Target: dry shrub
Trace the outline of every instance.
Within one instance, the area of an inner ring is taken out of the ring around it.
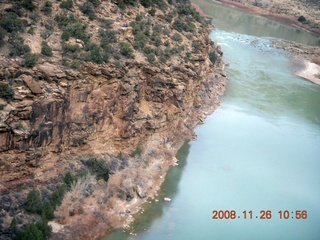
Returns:
[[[83,209],[82,205],[84,198],[92,194],[94,185],[96,181],[93,175],[89,173],[84,176],[79,178],[76,182],[72,183],[71,186],[70,191],[67,192],[64,197],[62,201],[62,203],[57,210],[55,216],[63,222],[64,219],[69,216],[73,216],[74,215],[83,213]]]

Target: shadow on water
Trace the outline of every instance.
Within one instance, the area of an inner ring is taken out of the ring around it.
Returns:
[[[166,176],[166,178],[159,191],[157,199],[159,199],[159,202],[152,201],[151,203],[147,203],[142,206],[144,213],[140,213],[135,216],[135,219],[131,226],[129,231],[124,232],[122,229],[118,229],[112,232],[105,237],[100,240],[121,240],[138,239],[142,238],[147,229],[150,229],[153,223],[159,218],[161,218],[165,209],[170,207],[170,202],[165,202],[162,200],[166,197],[171,198],[173,202],[175,197],[179,192],[179,183],[185,168],[187,164],[187,160],[190,148],[189,140],[179,150],[176,157],[179,161],[179,165],[175,167],[171,167]],[[129,235],[130,231],[138,235],[134,236]]]

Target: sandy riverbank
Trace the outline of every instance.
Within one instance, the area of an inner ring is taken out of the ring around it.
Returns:
[[[297,71],[295,74],[298,76],[308,80],[316,84],[320,85],[320,66],[315,63],[309,62],[311,61],[304,60],[304,65],[305,65],[304,69]]]

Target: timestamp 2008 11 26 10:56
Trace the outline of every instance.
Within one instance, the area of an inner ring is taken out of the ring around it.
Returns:
[[[275,214],[270,210],[262,210],[254,212],[255,211],[249,210],[250,211],[245,210],[241,212],[240,213],[234,210],[213,210],[212,214],[212,219],[216,220],[227,219],[258,219],[267,220],[271,219],[276,216],[279,219],[300,219],[304,220],[308,218],[308,215],[307,210],[296,210],[292,211],[286,210],[280,210],[275,213]]]

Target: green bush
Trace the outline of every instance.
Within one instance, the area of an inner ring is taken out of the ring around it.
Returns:
[[[95,63],[99,64],[103,63],[103,58],[100,52],[101,52],[101,48],[97,46],[94,46],[92,50],[90,50],[90,60]]]
[[[60,4],[60,8],[62,8],[70,10],[73,6],[73,1],[71,0],[63,0]]]
[[[162,43],[161,37],[158,35],[157,35],[153,37],[153,42],[156,47],[159,47]]]
[[[133,45],[135,49],[143,49],[146,45],[148,41],[148,37],[142,32],[137,33],[134,37],[134,43]]]
[[[92,20],[96,18],[95,13],[94,6],[92,2],[88,1],[84,3],[79,7],[81,8],[79,8],[82,13],[88,16],[90,20]]]
[[[179,33],[175,33],[171,38],[173,41],[181,43],[179,42],[183,42],[181,41],[183,40],[181,35]]]
[[[77,57],[81,50],[79,46],[80,45],[75,44],[73,45],[64,43],[63,45],[62,43],[62,48],[63,54],[71,57]]]
[[[153,34],[158,35],[160,35],[162,32],[163,26],[159,24],[155,24],[152,30],[153,32]]]
[[[32,213],[36,213],[41,214],[42,203],[40,195],[40,192],[38,190],[32,189],[28,194],[26,204],[25,206],[25,210]]]
[[[199,13],[189,4],[181,4],[177,6],[178,14],[188,16],[186,17],[191,17],[198,22],[202,23],[202,19]]]
[[[147,59],[149,63],[153,64],[155,62],[156,58],[155,54],[153,53],[151,53],[147,55]]]
[[[164,54],[162,54],[159,56],[159,60],[163,63],[166,63],[167,61],[170,57]]]
[[[1,27],[0,28],[0,47],[4,45],[4,39],[6,35],[6,30]]]
[[[152,4],[150,0],[140,0],[141,5],[145,7],[145,8],[149,8],[151,5]]]
[[[41,53],[46,56],[50,56],[49,57],[53,56],[52,49],[47,43],[48,42],[43,41],[42,44]]]
[[[98,7],[101,3],[100,0],[88,0],[88,2],[92,3],[94,7]]]
[[[53,29],[49,30],[50,29],[44,29],[40,34],[40,36],[44,39],[46,39],[52,35],[54,31]]]
[[[42,218],[42,220],[41,221],[36,223],[36,227],[41,231],[45,239],[49,239],[51,235],[52,231],[52,228],[49,224],[48,226],[48,222],[47,219]]]
[[[155,16],[156,11],[153,7],[152,9],[147,12],[152,16]]]
[[[26,229],[18,233],[17,237],[15,238],[18,240],[45,240],[50,238],[52,232],[52,228],[51,227],[46,220],[42,220],[41,222],[36,223],[32,223],[28,225]]]
[[[142,144],[140,143],[138,143],[135,149],[132,153],[131,156],[134,157],[141,157],[143,150]]]
[[[19,123],[15,124],[14,128],[18,130],[22,130],[25,129],[25,128],[22,123]]]
[[[134,21],[130,23],[130,25],[133,29],[133,34],[135,35],[139,33],[140,32],[144,32],[144,34],[148,35],[150,35],[145,33],[149,32],[150,28],[150,24],[149,22],[144,20],[145,21]]]
[[[61,34],[61,39],[64,41],[69,41],[70,37],[70,33],[65,31]]]
[[[126,6],[125,5],[124,0],[119,0],[118,3],[118,7],[121,9],[125,9]]]
[[[128,58],[132,58],[134,57],[133,52],[133,51],[130,44],[126,42],[120,42],[120,52],[122,55],[127,57]]]
[[[45,219],[52,220],[54,217],[54,209],[50,202],[47,202],[43,203],[41,210],[41,216],[45,218]]]
[[[13,12],[6,12],[8,13],[4,13],[0,19],[0,26],[8,32],[10,33],[13,32],[18,32],[22,30],[23,30],[24,24],[23,26],[23,22],[20,18],[19,19],[17,14]]]
[[[34,27],[32,26],[28,29],[27,33],[33,35],[34,35]]]
[[[42,8],[41,9],[42,12],[46,15],[51,15],[52,11],[52,2],[48,0],[46,0]]]
[[[306,20],[307,19],[303,16],[300,16],[298,19],[299,22],[305,22]]]
[[[147,54],[154,53],[154,49],[152,47],[148,46],[146,46],[146,48],[145,46],[143,50],[145,54]]]
[[[58,24],[59,28],[63,29],[64,31],[66,27],[66,26],[77,23],[78,21],[79,23],[79,21],[74,14],[67,15],[62,13],[60,14],[56,14],[55,16],[55,20]]]
[[[62,201],[63,198],[66,191],[66,186],[64,185],[59,185],[56,190],[52,193],[51,197],[51,201],[50,202],[53,208],[55,209],[57,206],[61,205]]]
[[[99,160],[95,158],[90,158],[87,160],[82,162],[86,165],[92,173],[96,175],[97,179],[97,180],[102,179],[103,179],[106,181],[108,181],[109,177],[109,171],[107,163],[103,160]]]
[[[192,44],[192,46],[195,50],[200,51],[202,47],[201,43],[197,41],[193,41]]]
[[[29,17],[32,21],[32,24],[36,24],[40,19],[40,15],[36,12],[31,12],[33,13],[30,13]]]
[[[11,222],[9,228],[10,230],[15,231],[17,227],[17,222],[16,217],[14,217]]]
[[[117,40],[117,36],[116,36],[118,32],[113,30],[104,30],[100,29],[99,31],[99,35],[101,39],[101,41],[104,41],[104,43],[115,43]]]
[[[7,84],[0,82],[0,98],[4,99],[8,101],[11,101],[12,100],[14,96],[14,92]]]
[[[105,29],[108,28],[112,28],[113,22],[113,20],[102,18],[98,18],[98,20],[100,23],[100,27]]]
[[[24,0],[21,2],[21,6],[26,9],[32,11],[36,9],[36,6],[33,4],[33,0]]]
[[[77,22],[73,24],[68,24],[65,29],[65,31],[69,32],[71,36],[82,40],[84,43],[88,43],[90,38],[90,35],[86,32],[87,24],[80,21]]]
[[[164,18],[168,23],[171,23],[173,18],[174,18],[174,15],[171,13],[167,14],[164,16]]]
[[[67,172],[63,178],[64,183],[65,183],[69,188],[74,181],[75,183],[75,180],[73,176],[72,176],[70,172]]]
[[[186,22],[179,18],[175,20],[173,24],[173,28],[179,32],[180,32],[184,31],[193,33],[195,28],[195,25],[191,22],[186,23]]]
[[[210,51],[209,54],[209,58],[212,63],[215,64],[215,62],[216,62],[218,58],[217,54],[213,51]]]
[[[29,52],[25,54],[24,57],[24,66],[30,68],[34,67],[36,63],[38,60],[39,56],[37,54],[33,54]]]
[[[18,240],[44,240],[46,239],[41,231],[37,228],[36,224],[32,223],[26,228],[26,229],[18,233],[17,237],[15,238]]]

